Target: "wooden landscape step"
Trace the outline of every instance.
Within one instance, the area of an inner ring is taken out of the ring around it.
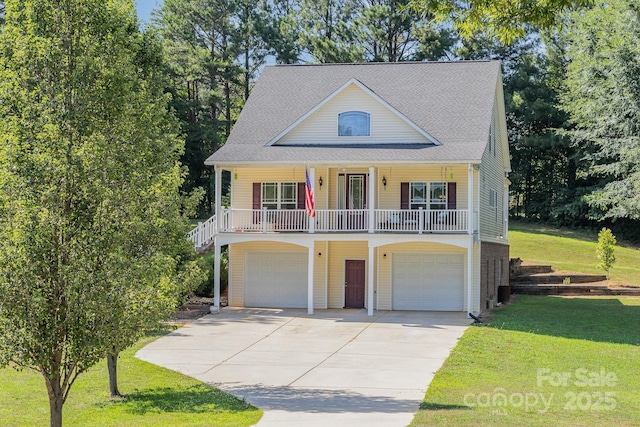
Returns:
[[[600,282],[607,280],[606,275],[579,273],[544,273],[540,274],[536,274],[520,275],[511,280],[512,284],[523,283],[550,284],[579,284]]]
[[[552,273],[553,271],[552,266],[550,265],[526,264],[524,264],[519,267],[519,275],[530,275],[537,274]]]
[[[525,283],[511,284],[511,290],[513,294],[528,295],[550,295],[573,296],[588,295],[592,296],[605,295],[615,295],[640,296],[640,288],[611,288],[604,284],[592,284],[564,285]]]
[[[592,274],[568,272],[557,272],[549,265],[540,265],[518,259],[512,259],[510,263],[510,285],[512,294],[539,295],[564,295],[568,296],[589,295],[619,295],[640,296],[640,288],[609,287],[606,276],[599,274]]]

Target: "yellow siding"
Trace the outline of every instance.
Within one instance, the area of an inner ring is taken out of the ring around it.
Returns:
[[[468,169],[467,165],[453,166],[409,167],[385,168],[378,168],[379,199],[380,209],[400,209],[400,186],[402,182],[456,182],[456,205],[457,209],[468,209]],[[382,184],[382,177],[386,177],[387,183],[386,189]]]
[[[238,209],[253,209],[253,182],[305,182],[305,169],[303,164],[299,167],[291,168],[234,168],[232,171],[232,179],[231,202],[233,208]],[[326,209],[327,185],[327,168],[315,168],[314,191],[316,205],[316,209]],[[318,181],[321,175],[323,179],[323,187],[319,188]],[[309,164],[309,169],[313,166]]]
[[[465,264],[466,266],[466,250],[458,247],[435,243],[427,243],[414,242],[410,243],[401,243],[382,246],[379,249],[379,265],[378,269],[379,273],[377,290],[378,302],[378,310],[391,310],[391,295],[392,291],[391,287],[392,275],[392,258],[394,253],[460,253],[465,254]],[[467,270],[465,266],[465,295],[467,292]],[[465,300],[465,308],[466,306],[466,298]]]
[[[493,121],[493,132],[489,135],[483,156],[480,173],[480,238],[493,240],[498,239],[504,234],[504,216],[503,214],[504,204],[509,201],[504,200],[504,190],[505,180],[503,160],[503,148],[501,142],[504,137],[501,133],[501,126],[499,126],[499,117],[497,113],[497,107],[494,103]],[[495,190],[497,197],[496,208],[491,208],[489,203],[491,190]],[[493,139],[493,144],[489,143]],[[495,147],[495,149],[490,149],[490,147]]]
[[[276,143],[296,143],[327,142],[334,143],[338,142],[353,143],[361,142],[365,143],[380,142],[418,143],[429,142],[424,136],[382,104],[357,86],[353,84],[348,87],[299,124]],[[338,113],[354,110],[370,113],[370,137],[338,137]]]
[[[400,183],[405,182],[456,182],[457,193],[456,200],[457,209],[468,209],[468,192],[467,165],[449,166],[376,168],[375,209],[400,209]],[[232,174],[232,194],[231,198],[233,209],[253,209],[253,182],[304,182],[305,178],[304,166],[294,168],[235,168]],[[338,177],[339,173],[354,174],[369,174],[369,168],[346,168],[315,168],[314,190],[316,205],[316,209],[337,209],[338,203]],[[321,189],[318,183],[320,176],[323,180],[323,185]],[[387,187],[382,186],[383,176],[387,181]],[[367,180],[367,193],[369,184]]]
[[[350,259],[357,260],[362,259],[366,260],[366,267],[368,271],[368,245],[366,241],[346,241],[342,242],[329,242],[329,255],[328,308],[344,308],[345,260]]]
[[[314,265],[314,308],[319,309],[324,309],[328,308],[327,301],[327,282],[326,284],[328,261],[328,255],[325,250],[326,246],[326,242],[322,241],[316,241],[314,249],[315,258]]]
[[[307,253],[307,249],[299,246],[286,243],[274,242],[248,242],[246,243],[235,243],[229,245],[229,256],[231,261],[229,285],[229,305],[235,307],[240,307],[244,306],[244,299],[243,292],[244,288],[245,254],[246,251],[299,251]]]

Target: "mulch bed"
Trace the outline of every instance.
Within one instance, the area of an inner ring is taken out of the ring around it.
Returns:
[[[214,298],[210,297],[198,297],[194,296],[190,298],[172,314],[169,320],[170,322],[194,320],[210,313],[210,306],[214,303]],[[221,296],[221,306],[226,306],[226,296]]]

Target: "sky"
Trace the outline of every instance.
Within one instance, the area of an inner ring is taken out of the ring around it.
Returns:
[[[141,21],[143,21],[147,23],[150,22],[151,15],[151,11],[158,8],[162,5],[163,0],[136,0],[136,6],[138,17]]]

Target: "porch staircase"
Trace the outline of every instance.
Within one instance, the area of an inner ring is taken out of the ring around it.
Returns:
[[[549,265],[543,265],[528,263],[523,263],[515,266],[512,259],[510,274],[511,293],[527,295],[560,295],[564,296],[605,295],[640,295],[640,288],[609,288],[605,275],[580,273],[569,273],[557,272]]]
[[[195,250],[200,254],[204,254],[210,251],[214,248],[214,241],[216,225],[216,214],[203,222],[199,222],[197,226],[188,233],[188,238],[193,242]]]

